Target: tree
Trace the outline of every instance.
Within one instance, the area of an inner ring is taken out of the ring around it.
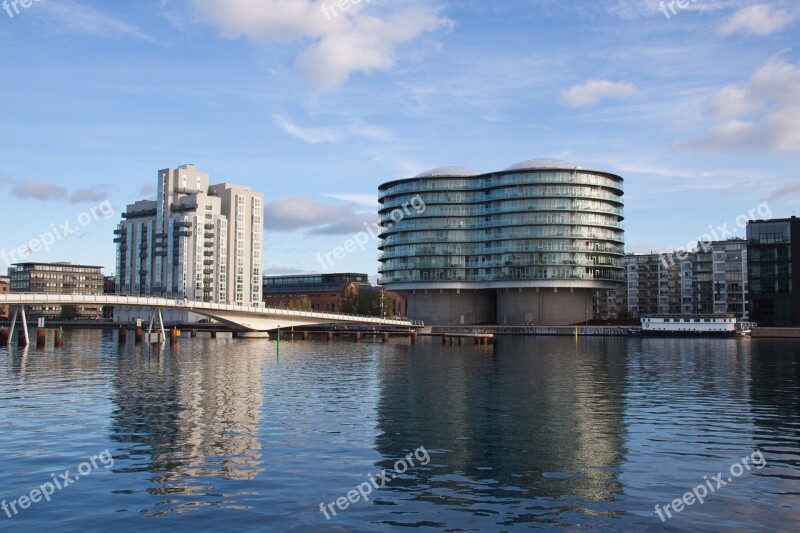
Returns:
[[[352,285],[343,289],[341,293],[341,298],[340,309],[343,314],[358,314],[358,290]]]
[[[370,315],[374,316],[390,318],[394,316],[394,298],[380,288],[372,288],[372,294],[373,301]]]
[[[61,306],[60,319],[66,321],[78,319],[80,316],[80,310],[76,305],[68,304]]]

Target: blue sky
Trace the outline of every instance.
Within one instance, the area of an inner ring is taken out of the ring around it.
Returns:
[[[27,260],[84,262],[114,268],[113,230],[125,205],[153,195],[157,170],[192,162],[218,182],[242,183],[264,192],[267,203],[265,273],[296,273],[322,270],[316,254],[330,252],[376,218],[378,184],[444,165],[463,165],[483,171],[499,170],[531,158],[561,158],[586,168],[616,172],[626,179],[626,236],[628,252],[676,248],[725,223],[733,230],[737,218],[765,202],[775,217],[790,216],[800,209],[800,49],[800,8],[795,1],[685,0],[686,9],[654,0],[458,0],[364,0],[332,13],[334,0],[142,0],[133,3],[81,0],[32,0],[28,8],[10,2],[0,15],[0,251],[12,251],[68,221],[73,232],[26,256]],[[377,273],[377,241],[348,255],[328,270]]]

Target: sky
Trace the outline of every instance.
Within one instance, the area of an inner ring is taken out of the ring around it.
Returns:
[[[377,239],[333,262],[319,260],[377,221],[378,185],[442,166],[459,165],[490,173],[533,158],[560,158],[583,168],[616,173],[625,179],[626,252],[651,252],[684,247],[704,234],[738,236],[744,219],[800,215],[800,5],[795,0],[760,2],[737,0],[457,0],[138,0],[134,2],[87,0],[5,0],[0,11],[0,273],[13,260],[71,262],[104,266],[107,274],[115,273],[114,229],[127,204],[154,196],[158,170],[191,163],[210,175],[212,183],[240,183],[266,194],[264,273],[378,272]]]

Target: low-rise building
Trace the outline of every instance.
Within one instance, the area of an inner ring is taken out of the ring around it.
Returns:
[[[79,265],[66,262],[46,263],[29,262],[16,264],[9,268],[11,292],[24,293],[103,295],[104,279],[101,266]],[[28,318],[37,318],[41,317],[55,319],[60,317],[62,309],[60,305],[50,304],[28,306]],[[81,318],[102,318],[102,305],[83,305],[77,307]]]
[[[10,293],[10,278],[6,276],[0,276],[0,294]],[[0,305],[0,320],[8,319],[9,315],[9,310],[7,305]]]
[[[369,283],[368,275],[355,273],[328,273],[322,274],[271,276],[265,276],[263,280],[263,299],[266,307],[302,307],[304,300],[308,301],[312,310],[326,312],[340,312],[343,291],[353,283]]]

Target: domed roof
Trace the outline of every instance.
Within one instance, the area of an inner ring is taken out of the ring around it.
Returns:
[[[573,170],[577,168],[577,166],[569,162],[556,159],[533,159],[510,166],[505,171],[525,170],[544,169],[568,169]]]
[[[445,177],[467,177],[480,175],[480,172],[469,168],[457,166],[445,166],[426,171],[419,174],[414,178]]]

